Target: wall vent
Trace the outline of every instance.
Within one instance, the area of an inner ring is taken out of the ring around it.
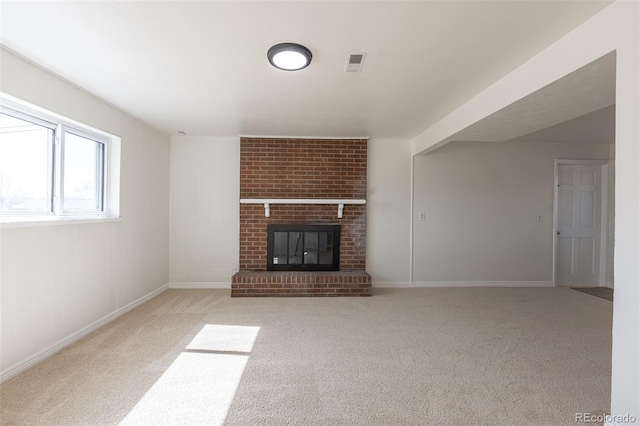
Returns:
[[[345,72],[361,72],[366,54],[367,53],[353,53],[348,55],[345,70]]]

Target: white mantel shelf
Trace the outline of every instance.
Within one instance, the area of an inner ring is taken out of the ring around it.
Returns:
[[[240,199],[240,204],[263,204],[265,209],[265,217],[270,217],[270,204],[334,204],[338,206],[338,210],[337,217],[342,219],[344,206],[346,204],[366,204],[366,199]]]

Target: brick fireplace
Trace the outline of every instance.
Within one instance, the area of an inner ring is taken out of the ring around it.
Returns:
[[[270,203],[266,214],[265,204],[256,200],[334,200],[364,201],[366,197],[367,139],[305,139],[241,138],[240,155],[240,271],[232,278],[232,296],[371,296],[371,277],[365,272],[366,252],[366,208],[364,204],[345,203],[339,219],[338,204]],[[340,224],[339,271],[267,271],[267,224]]]

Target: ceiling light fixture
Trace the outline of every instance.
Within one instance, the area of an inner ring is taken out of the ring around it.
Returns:
[[[267,56],[270,63],[276,68],[287,71],[296,71],[306,68],[310,63],[312,59],[312,53],[307,47],[294,43],[281,43],[273,46],[268,50]]]

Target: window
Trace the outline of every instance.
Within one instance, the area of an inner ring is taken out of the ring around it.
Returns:
[[[63,190],[62,211],[66,213],[85,212],[97,213],[103,211],[104,181],[104,161],[105,143],[86,136],[77,134],[65,129],[63,135],[63,163],[62,170]]]
[[[8,115],[4,110],[0,110],[0,214],[33,214],[52,213],[53,164],[52,157],[54,143],[55,125],[18,114]]]
[[[108,152],[110,145],[110,138],[96,131],[32,110],[0,106],[0,218],[23,218],[104,217],[108,210]]]

